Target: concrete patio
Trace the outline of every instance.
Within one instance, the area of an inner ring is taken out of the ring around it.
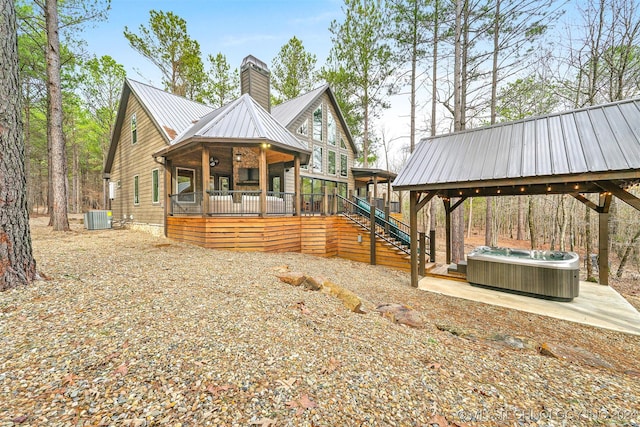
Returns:
[[[419,281],[419,289],[441,294],[532,313],[622,332],[635,335],[640,335],[640,313],[626,300],[611,287],[587,282],[580,282],[579,296],[570,302],[560,302],[536,298],[472,286],[467,282],[431,276],[426,276]]]

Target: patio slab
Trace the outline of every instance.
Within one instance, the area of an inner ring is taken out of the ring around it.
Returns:
[[[579,296],[570,302],[561,302],[541,299],[472,286],[467,282],[436,277],[426,276],[419,281],[419,289],[446,295],[546,316],[640,336],[640,314],[632,305],[610,286],[605,286],[588,282],[580,282]]]

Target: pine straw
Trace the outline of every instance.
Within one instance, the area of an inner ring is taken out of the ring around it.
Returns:
[[[411,289],[408,274],[341,259],[325,259],[299,254],[265,254],[208,250],[129,230],[86,231],[76,224],[71,233],[57,234],[45,228],[46,219],[34,219],[31,223],[38,269],[51,279],[0,294],[0,426],[156,425],[187,426],[216,425],[362,426],[460,425],[544,425],[635,425],[639,422],[640,382],[638,364],[639,337]],[[369,314],[352,314],[331,296],[280,283],[274,275],[286,268],[324,277],[360,295]],[[539,354],[534,344],[521,350],[488,339],[497,336],[520,337],[524,343],[558,343],[590,353],[585,360],[556,359]],[[427,324],[422,330],[394,324],[371,311],[378,303],[404,303],[419,311]]]

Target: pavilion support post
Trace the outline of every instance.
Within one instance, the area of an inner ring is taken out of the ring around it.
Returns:
[[[435,229],[431,229],[430,232],[429,241],[430,249],[429,247],[430,258],[430,262],[434,263],[435,261],[436,263],[436,233]]]
[[[376,222],[375,211],[374,200],[371,196],[369,200],[370,206],[370,265],[376,265],[376,233],[375,235],[376,227]]]
[[[385,232],[388,236],[389,232],[389,213],[388,198],[388,194],[386,193],[384,194],[383,195],[383,206],[385,218],[385,222],[384,226],[385,228]]]
[[[426,232],[419,232],[419,250],[420,248],[419,257],[419,275],[425,276],[426,266]]]
[[[265,218],[267,211],[267,196],[268,180],[267,159],[267,155],[266,147],[260,147],[259,170],[260,200],[260,215]]]
[[[332,198],[332,203],[331,214],[334,215],[338,214],[338,189],[335,187],[334,187],[332,192],[333,200]]]
[[[329,208],[328,197],[328,190],[327,186],[322,186],[322,198],[321,211],[321,215],[325,216],[328,215]]]
[[[410,233],[410,242],[412,242],[410,249],[411,277],[411,287],[418,288],[418,249],[415,243],[418,239],[417,214],[418,196],[417,191],[409,191],[409,211]]]
[[[599,205],[599,212],[598,216],[599,220],[599,249],[598,253],[599,281],[600,285],[609,285],[609,209],[612,197],[610,193],[605,193],[600,196]]]
[[[201,158],[202,166],[202,214],[207,216],[209,205],[209,199],[207,191],[208,190],[210,169],[209,162],[209,147],[203,144],[202,149],[202,154]]]
[[[451,218],[450,199],[443,199],[445,210],[445,234],[446,256],[446,263],[449,264],[451,263],[451,257],[452,253],[451,249]]]
[[[299,216],[301,215],[301,196],[302,190],[301,186],[300,163],[300,158],[297,154],[294,158],[294,189],[295,187],[294,194],[295,214]]]

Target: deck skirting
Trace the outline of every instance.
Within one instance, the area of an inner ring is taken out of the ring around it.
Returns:
[[[342,215],[328,216],[249,217],[185,217],[173,216],[167,217],[167,237],[175,240],[193,244],[207,248],[216,249],[265,252],[296,252],[325,257],[340,257],[366,263],[370,262],[370,247],[369,232],[360,228]],[[410,263],[405,254],[400,253],[380,239],[376,245],[376,264],[382,265],[406,271],[410,271]]]

